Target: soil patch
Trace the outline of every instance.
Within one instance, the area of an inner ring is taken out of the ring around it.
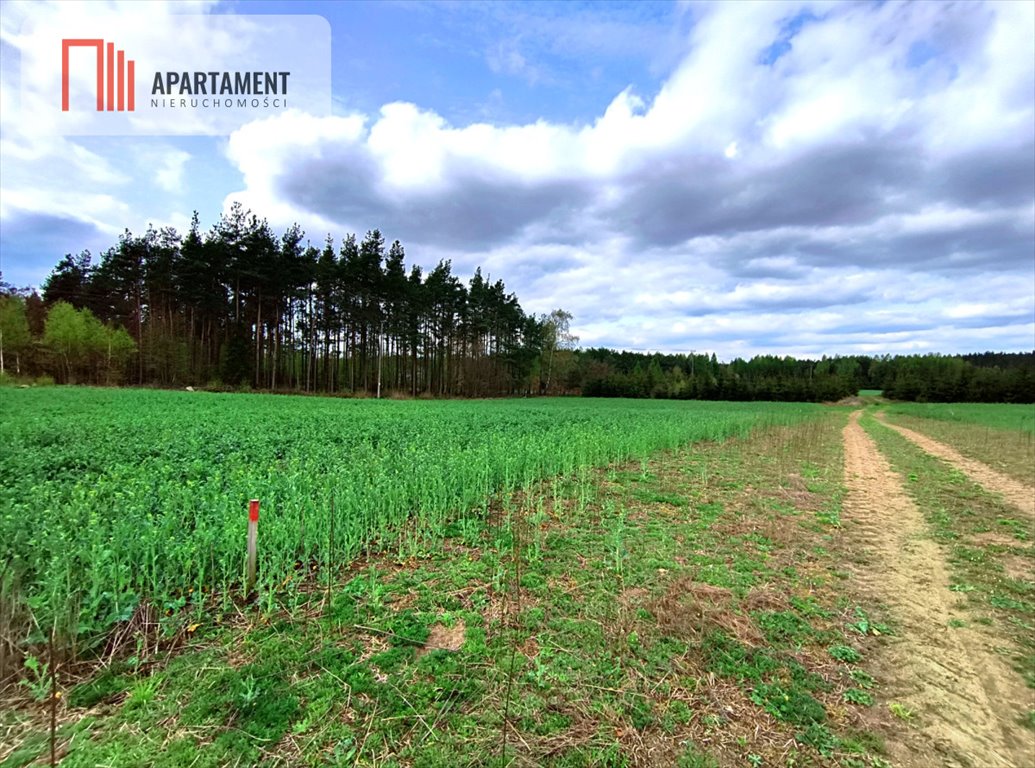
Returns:
[[[1015,555],[1009,555],[1002,557],[1001,562],[1005,573],[1008,578],[1018,581],[1026,582],[1035,584],[1035,566],[1031,559]]]
[[[452,627],[447,627],[437,623],[431,627],[430,631],[423,650],[429,651],[438,650],[459,651],[465,641],[466,629],[465,623],[461,620]]]
[[[985,532],[972,534],[969,538],[974,542],[983,545],[991,545],[1008,548],[1019,546],[1021,543],[1014,537],[1004,533],[993,531],[987,531]]]

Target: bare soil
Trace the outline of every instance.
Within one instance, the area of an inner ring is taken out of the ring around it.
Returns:
[[[908,428],[889,423],[883,418],[883,414],[878,414],[877,419],[886,426],[894,430],[928,453],[951,464],[972,480],[989,491],[1000,494],[1007,502],[1035,520],[1035,489],[993,469],[985,464],[961,454],[953,448]]]
[[[462,620],[450,627],[436,623],[431,628],[423,650],[439,650],[458,651],[464,644],[466,633],[466,625]]]
[[[1030,703],[1030,692],[979,632],[965,628],[951,628],[948,621],[957,616],[963,601],[950,590],[944,552],[928,537],[922,514],[903,489],[902,481],[858,422],[861,411],[855,411],[844,430],[846,496],[843,515],[845,523],[854,527],[861,543],[868,544],[870,564],[856,568],[858,581],[886,603],[894,616],[896,637],[888,646],[884,687],[889,702],[904,705],[913,715],[908,720],[915,727],[903,729],[887,743],[892,759],[901,766],[1012,766],[1035,765],[1035,740],[1017,723]]]

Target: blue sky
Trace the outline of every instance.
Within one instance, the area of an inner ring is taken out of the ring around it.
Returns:
[[[478,265],[508,284],[528,311],[570,310],[582,344],[669,351],[715,351],[721,358],[760,353],[805,355],[1035,349],[1035,11],[1030,3],[944,5],[939,3],[332,3],[156,3],[95,3],[3,3],[2,10],[3,89],[0,93],[0,259],[6,282],[38,285],[66,251],[104,251],[123,229],[170,224],[184,231],[195,208],[207,228],[233,200],[240,200],[280,228],[298,220],[315,242],[377,227],[406,245],[409,261],[428,265],[448,257],[465,277]],[[27,24],[70,23],[83,12],[173,27],[176,13],[322,14],[331,27],[333,117],[294,112],[244,126],[229,136],[57,137],[17,106],[18,62]]]

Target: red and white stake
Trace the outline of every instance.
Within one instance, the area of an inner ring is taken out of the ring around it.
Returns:
[[[256,576],[257,538],[257,529],[259,517],[259,507],[260,503],[258,499],[252,499],[249,504],[249,512],[247,542],[247,552],[246,585],[245,596],[249,596],[254,588]]]

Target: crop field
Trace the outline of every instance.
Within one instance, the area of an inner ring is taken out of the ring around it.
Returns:
[[[1017,432],[1018,436],[1035,435],[1035,406],[1028,404],[1000,404],[966,403],[943,404],[939,403],[896,403],[888,408],[888,412],[941,422],[961,423]]]
[[[1009,406],[993,406],[962,422],[943,415],[956,406],[905,408],[571,399],[459,401],[383,401],[178,392],[55,388],[0,391],[0,545],[3,558],[0,633],[9,671],[0,706],[0,765],[131,766],[763,766],[1018,765],[1035,757],[1035,509],[1027,509],[1025,477],[1007,469],[1029,434]],[[248,500],[260,499],[258,582],[253,595],[242,594]]]
[[[56,626],[59,636],[87,644],[133,613],[143,600],[166,611],[182,609],[191,596],[214,592],[228,600],[241,580],[244,564],[243,534],[249,499],[260,499],[262,517],[258,591],[267,608],[286,595],[302,568],[346,565],[362,552],[387,549],[403,557],[435,546],[449,525],[461,525],[464,514],[483,508],[495,493],[522,487],[547,476],[567,474],[700,440],[723,440],[762,424],[795,423],[816,410],[806,405],[685,404],[540,400],[417,402],[218,395],[209,393],[60,389],[5,391],[0,439],[5,448],[0,468],[0,554],[6,564],[1,592],[7,621],[39,629]]]

